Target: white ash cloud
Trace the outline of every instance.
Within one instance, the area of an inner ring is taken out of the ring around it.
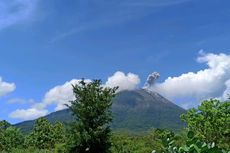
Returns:
[[[145,83],[144,88],[145,89],[147,89],[154,85],[156,80],[160,77],[160,74],[157,72],[153,72],[153,73],[149,75]]]

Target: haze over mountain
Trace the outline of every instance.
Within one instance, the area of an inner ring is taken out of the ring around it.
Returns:
[[[180,119],[180,115],[186,112],[185,110],[171,102],[159,94],[155,92],[144,89],[137,89],[135,90],[126,90],[119,92],[113,100],[113,104],[112,108],[113,116],[112,128],[115,130],[125,130],[137,132],[138,131],[143,131],[147,130],[151,128],[166,128],[174,130],[178,130],[184,126]],[[71,112],[67,109],[58,111],[45,116],[50,122],[60,121],[64,123],[71,122],[72,118]],[[27,121],[16,124],[15,126],[21,128],[23,132],[31,130],[34,123],[34,120],[30,121]]]

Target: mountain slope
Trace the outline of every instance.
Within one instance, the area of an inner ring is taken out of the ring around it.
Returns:
[[[176,105],[155,92],[151,92],[143,89],[142,90],[126,91],[121,92],[114,100],[113,110],[114,116],[114,121],[112,125],[115,129],[128,129],[136,131],[140,131],[147,130],[150,128],[167,128],[177,130],[184,126],[180,119],[181,114],[186,112],[185,110]]]
[[[186,112],[185,110],[166,99],[157,93],[142,89],[138,89],[140,90],[124,91],[117,94],[113,101],[112,111],[113,113],[113,122],[111,126],[115,130],[120,130],[139,131],[143,131],[147,130],[151,128],[166,128],[174,130],[178,130],[185,125],[180,121],[180,115]],[[72,118],[71,112],[67,109],[61,111],[55,112],[45,116],[50,122],[60,121],[66,123],[71,122]],[[27,121],[14,125],[20,128],[25,132],[31,130],[34,123],[34,121]]]

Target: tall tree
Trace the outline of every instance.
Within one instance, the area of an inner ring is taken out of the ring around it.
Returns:
[[[83,153],[109,153],[111,145],[110,138],[110,134],[111,130],[110,129],[109,124],[112,120],[111,109],[112,99],[115,95],[116,91],[118,87],[111,88],[103,87],[100,80],[95,80],[89,83],[85,83],[84,79],[77,84],[73,86],[73,91],[75,96],[75,100],[71,101],[71,105],[67,107],[69,107],[72,112],[75,119],[75,123],[73,129],[76,132],[74,138],[74,143],[72,147],[70,152]]]

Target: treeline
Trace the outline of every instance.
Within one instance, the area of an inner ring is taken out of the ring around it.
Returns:
[[[27,134],[22,134],[19,129],[14,128],[10,124],[5,121],[0,122],[1,131],[0,142],[0,150],[3,152],[10,152],[17,153],[21,152],[26,153],[35,153],[39,152],[56,153],[64,153],[69,151],[73,142],[73,136],[70,132],[68,127],[66,127],[61,123],[58,122],[52,125],[44,118],[40,118],[36,120],[33,130]],[[168,130],[154,129],[144,133],[135,134],[133,133],[123,132],[111,133],[111,153],[149,153],[156,149],[157,152],[161,152],[165,151],[165,147],[163,144],[163,140],[169,135],[174,135],[174,133]],[[185,142],[184,132],[179,134],[175,135],[176,141],[178,145]]]
[[[36,121],[32,131],[28,134],[22,134],[20,130],[12,126],[7,122],[5,121],[1,121],[0,124],[0,151],[9,152],[22,152],[27,150],[29,152],[33,152],[36,150],[48,150],[53,151],[53,149],[59,149],[56,151],[62,151],[59,148],[67,142],[66,139],[66,130],[62,123],[58,122],[54,123],[53,125],[49,123],[47,119],[43,118],[40,118],[36,120]]]
[[[32,131],[27,134],[22,134],[20,130],[11,126],[7,121],[0,121],[0,152],[27,153],[111,153],[230,153],[230,101],[222,102],[212,99],[203,101],[201,105],[196,108],[190,109],[187,113],[182,115],[181,118],[188,126],[179,133],[175,133],[166,129],[153,129],[144,133],[136,133],[112,132],[109,125],[112,120],[111,110],[112,100],[116,93],[117,87],[113,88],[106,88],[102,86],[100,80],[96,80],[90,83],[87,83],[82,80],[79,85],[73,86],[73,91],[75,95],[75,99],[69,107],[73,114],[75,121],[70,125],[64,125],[59,122],[52,124],[48,122],[46,118],[41,118],[37,119]]]

